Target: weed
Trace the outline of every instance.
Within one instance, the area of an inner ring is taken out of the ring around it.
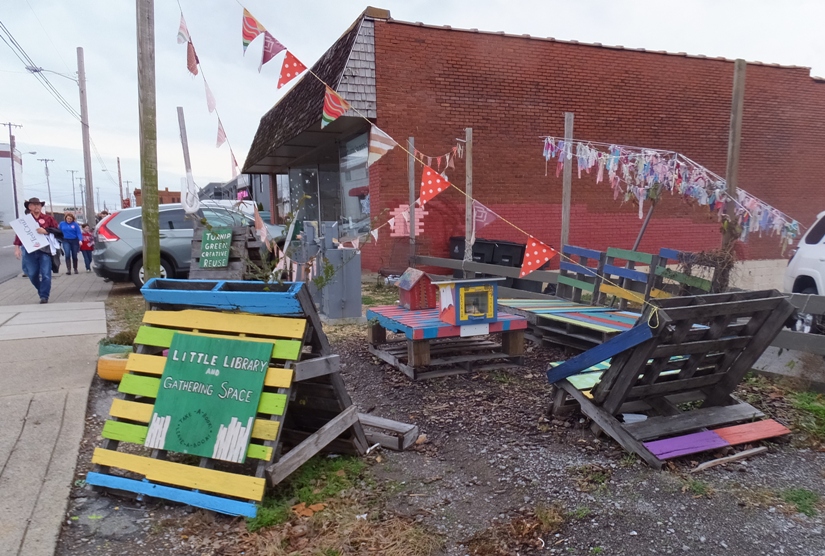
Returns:
[[[251,532],[264,528],[285,523],[290,518],[290,508],[285,500],[275,499],[266,497],[259,507],[255,517],[247,521],[247,529]]]
[[[682,488],[682,492],[686,492],[691,494],[695,497],[705,497],[709,498],[714,494],[714,489],[706,483],[702,481],[688,478]]]
[[[535,509],[535,515],[540,525],[539,528],[541,534],[546,534],[558,531],[565,522],[565,515],[562,509],[559,505],[546,506],[538,505]]]
[[[600,554],[604,553],[604,548],[600,546],[596,546],[598,547],[593,547],[590,549],[590,553],[593,554]]]
[[[638,459],[636,455],[632,453],[626,453],[619,462],[620,466],[626,468],[634,466],[637,463]]]
[[[573,468],[572,472],[577,488],[583,492],[601,491],[605,490],[612,473],[612,469],[595,464],[589,464]]]
[[[490,376],[494,381],[505,385],[509,384],[513,382],[513,377],[507,373],[500,371],[490,373]]]
[[[811,517],[815,516],[817,512],[816,507],[819,501],[820,497],[817,493],[811,491],[803,488],[787,489],[781,494],[784,501],[795,506],[797,511],[807,516]]]
[[[591,514],[591,510],[587,507],[582,506],[577,508],[573,511],[568,514],[571,519],[581,520],[586,518]]]
[[[795,424],[811,436],[813,440],[819,443],[825,443],[825,396],[811,392],[797,392],[788,394],[794,408],[799,410],[800,414]]]

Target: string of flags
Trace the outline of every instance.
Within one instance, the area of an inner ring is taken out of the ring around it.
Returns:
[[[282,52],[286,52],[282,65],[277,86],[278,90],[291,81],[308,68],[264,27],[245,7],[242,18],[242,34],[243,54],[245,54],[248,47],[259,35],[264,35],[264,43],[261,60],[258,70],[260,74],[262,67]]]
[[[614,200],[637,202],[639,218],[644,218],[644,201],[656,202],[664,192],[681,195],[685,201],[707,207],[718,214],[720,220],[726,217],[734,218],[742,228],[741,239],[745,241],[750,233],[768,233],[779,236],[784,246],[791,243],[800,233],[800,224],[782,212],[739,188],[736,198],[729,197],[725,180],[692,160],[676,152],[611,144],[604,149],[605,144],[588,141],[567,141],[549,136],[544,138],[543,153],[547,173],[550,160],[556,159],[556,177],[561,173],[565,160],[576,160],[578,177],[595,172],[595,183],[606,181],[612,190]],[[727,215],[727,200],[732,200],[736,206],[735,214]]]

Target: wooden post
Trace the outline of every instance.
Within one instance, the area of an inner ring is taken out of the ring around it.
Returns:
[[[416,199],[415,178],[415,173],[416,161],[414,155],[414,137],[408,137],[408,173],[410,221],[409,222],[410,254],[411,258],[416,256],[416,250],[415,227],[416,225],[414,204]],[[410,261],[409,266],[412,266],[412,261]]]
[[[143,259],[144,281],[160,275],[160,257],[158,203],[157,134],[154,35],[154,0],[137,0],[137,31],[139,118],[140,140],[143,249]],[[87,178],[87,211],[91,200],[91,183]]]
[[[84,159],[85,193],[84,197],[86,222],[94,229],[96,221],[96,217],[94,205],[94,195],[90,144],[89,123],[87,101],[84,52],[82,47],[77,47],[77,54],[78,78],[82,135]]]
[[[727,194],[734,199],[737,199],[738,176],[738,168],[739,164],[744,101],[746,68],[747,64],[744,59],[736,59],[734,67],[734,73],[727,160],[726,175]],[[722,248],[729,251],[738,236],[735,229],[735,217],[736,203],[729,199],[726,206],[728,218],[728,228],[723,235]]]
[[[119,201],[119,205],[121,209],[125,208],[123,207],[123,189],[122,176],[120,160],[118,156],[117,159],[118,175],[119,193],[120,197]]]
[[[465,248],[463,261],[472,262],[472,242],[473,212],[472,199],[473,193],[472,160],[472,128],[465,128],[465,190],[466,194],[465,201]],[[474,277],[474,273],[464,270],[464,278]]]
[[[417,367],[428,366],[430,363],[430,345],[429,340],[407,340],[408,365],[411,367]]]
[[[572,147],[574,120],[574,113],[570,112],[564,112],[564,135],[565,151],[559,155],[564,156],[563,169],[562,211],[561,247],[568,244],[570,221],[571,200],[572,188],[572,157],[567,156],[568,152],[572,154]]]
[[[511,330],[502,333],[502,351],[509,356],[514,357],[519,357],[524,355],[524,349],[525,331],[522,329],[518,330]]]

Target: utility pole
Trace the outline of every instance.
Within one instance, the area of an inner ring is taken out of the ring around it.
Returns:
[[[137,0],[137,34],[139,119],[141,170],[143,250],[143,282],[160,275],[160,256],[158,206],[157,132],[155,68],[154,0]]]
[[[726,204],[727,218],[725,231],[723,235],[722,246],[724,250],[730,251],[738,236],[736,228],[736,218],[735,218],[738,181],[738,168],[739,164],[744,101],[746,68],[747,64],[744,59],[736,59],[734,67],[734,72],[728,147],[726,174],[726,192],[729,198]]]
[[[468,262],[472,262],[472,229],[474,221],[473,208],[473,197],[472,152],[472,128],[465,128],[465,190],[466,194],[465,199],[465,250],[463,260]],[[476,275],[466,270],[464,272],[464,278],[468,278]]]
[[[99,208],[101,207],[100,198],[100,188],[99,186],[96,188],[97,192],[97,208]]]
[[[122,210],[123,207],[123,186],[121,170],[120,159],[121,158],[117,157],[118,176],[119,190],[119,205]]]
[[[415,233],[416,224],[415,205],[416,196],[415,181],[415,174],[416,162],[414,154],[414,137],[410,136],[408,139],[408,173],[409,203],[410,217],[409,226],[410,258],[415,257],[416,253],[415,242],[416,244]],[[414,266],[411,259],[408,266]]]
[[[48,162],[54,161],[54,159],[44,159],[46,158],[37,160],[44,162],[45,166],[45,174],[46,178],[49,201],[50,212],[54,215],[51,192],[50,187],[50,176],[48,166]]]
[[[570,112],[564,112],[564,150],[559,156],[564,156],[563,167],[562,211],[561,247],[568,244],[570,223],[571,200],[572,194],[572,149],[574,118],[574,113]]]
[[[76,210],[77,207],[75,191],[75,179],[74,174],[78,171],[74,170],[65,170],[70,173],[71,173],[72,177],[72,184],[73,202],[73,206]]]
[[[92,169],[90,147],[89,125],[87,99],[85,68],[84,54],[82,47],[77,47],[78,80],[81,115],[82,137],[84,156],[84,168],[86,188],[85,205],[85,212],[86,222],[93,226],[95,220]]]
[[[86,210],[85,195],[84,178],[78,178],[79,184],[82,211],[84,215],[84,218],[86,218]],[[94,228],[94,221],[90,221],[86,220],[90,227]]]
[[[15,140],[12,130],[13,127],[20,128],[23,126],[9,122],[2,124],[2,125],[8,126],[9,130],[10,157],[11,163],[12,184],[13,188],[13,198],[15,219],[19,217],[19,207],[17,189],[15,166],[14,162]],[[22,154],[21,156],[21,168],[22,166]]]
[[[130,180],[123,180],[126,185],[126,197],[125,199],[128,203],[130,207],[134,207],[135,206],[133,202],[132,201],[132,195],[130,185],[133,182]]]

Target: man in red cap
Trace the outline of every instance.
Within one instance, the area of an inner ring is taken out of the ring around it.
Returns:
[[[21,248],[22,243],[16,235],[14,241],[15,255],[19,260],[22,256],[24,269],[32,284],[37,289],[41,304],[48,303],[50,293],[52,276],[52,256],[50,244],[31,253]],[[48,228],[57,228],[58,224],[53,217],[42,212],[42,203],[38,198],[34,197],[24,202],[24,206],[38,224],[37,233],[44,235],[49,235]]]

